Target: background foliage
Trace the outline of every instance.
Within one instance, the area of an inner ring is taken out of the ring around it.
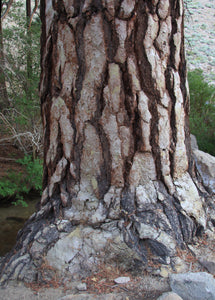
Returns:
[[[20,153],[24,153],[24,158],[16,160],[16,163],[22,171],[8,170],[6,176],[0,179],[0,198],[16,198],[15,204],[27,205],[23,199],[23,195],[28,193],[33,189],[40,192],[42,188],[42,162],[41,158],[42,148],[42,130],[40,112],[40,106],[38,89],[40,73],[40,42],[41,24],[38,12],[34,15],[30,28],[29,21],[26,16],[26,12],[25,1],[17,0],[13,2],[8,14],[2,23],[3,50],[4,52],[4,64],[1,66],[4,72],[9,103],[0,113],[0,123],[1,129],[0,144],[6,147],[11,144],[20,149]]]
[[[190,92],[190,127],[191,133],[196,136],[199,148],[201,150],[215,156],[215,86],[209,85],[204,79],[202,72],[202,70],[197,69],[188,73],[188,77]]]
[[[10,11],[3,23],[3,29],[2,33],[3,37],[3,42],[5,61],[4,69],[7,85],[7,91],[10,103],[10,107],[6,107],[3,112],[7,122],[1,118],[1,120],[6,127],[7,131],[18,145],[23,150],[25,154],[38,153],[41,151],[41,128],[40,109],[38,88],[40,72],[40,37],[41,25],[39,16],[35,14],[33,21],[29,30],[27,30],[28,26],[25,9],[25,2],[21,1],[15,1],[11,7]],[[28,60],[29,54],[32,59]]]
[[[16,205],[20,204],[26,206],[23,195],[29,193],[32,189],[41,193],[42,189],[42,175],[43,171],[42,162],[40,158],[35,158],[33,161],[32,156],[26,156],[22,159],[18,159],[17,162],[23,166],[22,171],[18,173],[11,171],[9,171],[7,176],[3,178],[0,182],[0,195],[1,197],[10,199],[12,196],[16,201],[12,203]]]

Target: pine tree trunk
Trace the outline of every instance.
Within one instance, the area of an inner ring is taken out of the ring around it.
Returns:
[[[183,0],[117,1],[77,1],[41,1],[42,29],[42,69],[40,90],[44,132],[44,188],[39,211],[33,215],[19,234],[17,244],[14,249],[6,258],[2,266],[3,281],[9,278],[19,278],[30,281],[29,269],[35,274],[44,258],[49,264],[63,272],[67,271],[72,274],[91,267],[101,260],[121,259],[125,264],[134,265],[137,261],[146,267],[148,259],[152,257],[165,264],[172,263],[178,247],[183,248],[190,242],[197,233],[206,228],[208,218],[204,205],[203,193],[207,199],[207,193],[196,179],[191,155],[188,118],[189,110],[189,98],[186,79],[186,64],[184,54],[183,15]]]

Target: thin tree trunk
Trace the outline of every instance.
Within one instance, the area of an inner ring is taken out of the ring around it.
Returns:
[[[27,98],[29,101],[32,100],[32,86],[31,88],[33,78],[32,77],[33,74],[32,69],[32,49],[31,51],[32,46],[32,42],[31,25],[31,0],[26,0],[26,21],[27,39],[27,45],[26,49],[27,51],[26,55],[27,59],[26,58],[27,75],[27,79],[26,94]]]
[[[8,14],[13,3],[13,0],[3,1],[5,0],[1,1],[1,18],[2,20],[5,19],[5,18]]]
[[[9,102],[6,85],[5,74],[5,61],[3,48],[3,44],[2,25],[2,18],[0,18],[0,112],[1,111],[9,106]],[[2,16],[2,1],[0,1],[0,17]]]
[[[115,258],[131,266],[137,261],[146,267],[148,259],[154,258],[163,263],[174,265],[173,259],[176,254],[177,247],[184,248],[196,234],[205,228],[208,220],[201,196],[203,192],[207,199],[207,193],[196,180],[191,157],[188,120],[189,102],[186,80],[186,64],[184,54],[183,15],[183,4],[182,0],[152,1],[72,1],[48,1],[41,1],[42,25],[42,54],[41,63],[42,69],[40,89],[44,132],[44,187],[40,210],[27,222],[23,231],[19,233],[17,244],[12,252],[5,259],[8,263],[2,265],[3,280],[10,278],[19,278],[31,280],[26,270],[34,270],[34,276],[43,259],[62,272],[68,271],[72,274],[92,268],[92,263]]]

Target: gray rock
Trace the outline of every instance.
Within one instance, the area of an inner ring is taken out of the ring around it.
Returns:
[[[212,275],[205,272],[199,272],[197,273],[192,273],[174,274],[170,274],[170,284],[172,291],[176,293],[184,299],[182,300],[215,300],[215,280]]]
[[[202,178],[204,186],[206,186],[210,192],[215,193],[215,157],[209,154],[202,151],[196,149],[196,150],[193,151],[194,155],[194,157],[198,171],[200,174]]]
[[[215,275],[215,253],[213,248],[206,245],[203,247],[199,247],[199,245],[197,244],[195,245],[190,245],[188,246],[190,250],[194,253],[196,257],[199,262],[206,270],[207,271],[212,274]],[[212,236],[212,242],[214,239],[214,233]]]
[[[164,293],[156,300],[183,300],[180,296],[173,292],[166,292],[168,293]]]
[[[119,268],[122,264],[122,267],[131,266],[135,264],[135,259],[141,259],[135,251],[127,246],[123,239],[122,233],[120,231],[115,222],[109,222],[106,229],[94,229],[91,227],[79,225],[69,234],[61,233],[59,239],[48,252],[46,257],[48,264],[62,273],[66,270],[71,273],[73,277],[79,275],[85,277],[89,275],[89,273],[95,271],[99,262],[112,262],[115,257],[117,257],[119,262]],[[99,252],[99,258],[97,257]]]
[[[215,275],[215,261],[211,260],[207,258],[208,259],[200,258],[199,261],[202,266],[206,268],[208,272],[214,275]]]

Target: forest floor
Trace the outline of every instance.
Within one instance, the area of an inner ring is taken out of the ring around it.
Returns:
[[[188,66],[189,69],[199,68],[203,70],[205,76],[210,83],[215,83],[215,24],[214,20],[215,14],[215,4],[214,0],[203,0],[193,1],[188,1],[189,12],[187,14],[186,26],[185,30]],[[143,299],[157,299],[159,295],[166,291],[170,290],[170,288],[167,277],[155,276],[148,274],[134,277],[130,276],[132,280],[127,284],[117,286],[108,278],[98,278],[98,274],[94,275],[88,281],[86,293],[92,294],[121,293],[126,300],[130,299],[134,300]],[[65,295],[83,293],[77,290],[77,287],[80,282],[74,281],[66,285],[57,280],[46,286],[39,286],[31,285],[27,286],[21,282],[12,282],[5,288],[0,288],[0,300],[27,300],[29,299],[34,300],[38,299],[51,300],[59,299]],[[16,159],[22,157],[23,153],[13,145],[9,144],[0,146],[0,178],[4,176],[8,170],[13,170],[16,172],[21,172],[21,166],[16,163]],[[188,269],[195,272],[205,270],[199,263],[193,255],[187,254],[185,259]],[[200,246],[199,254],[205,255],[205,251],[215,246],[211,241],[204,240]],[[111,285],[115,287],[110,288]]]

